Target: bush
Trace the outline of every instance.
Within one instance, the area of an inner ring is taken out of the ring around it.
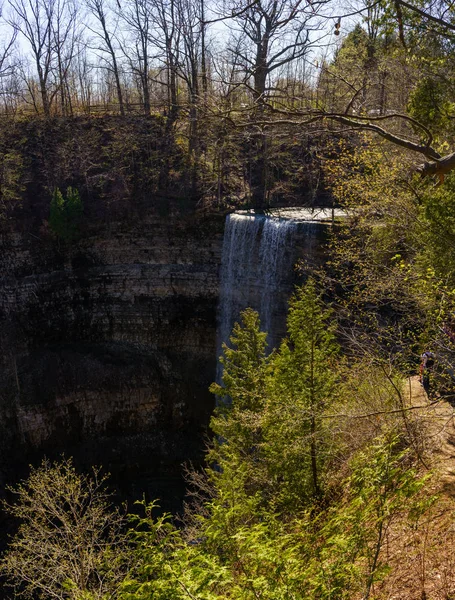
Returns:
[[[80,599],[107,598],[112,597],[122,576],[123,553],[122,516],[110,506],[108,493],[105,488],[106,477],[101,476],[99,470],[94,469],[91,476],[78,474],[70,459],[51,464],[45,460],[38,469],[32,468],[29,478],[10,491],[17,497],[13,504],[5,504],[6,511],[21,522],[0,563],[0,574],[5,575],[9,585],[14,588],[14,597],[22,595],[35,598]]]
[[[49,223],[52,231],[56,237],[65,241],[73,241],[78,237],[79,233],[80,220],[83,210],[82,200],[77,189],[68,186],[66,193],[66,199],[58,188],[55,188],[50,205],[50,212]]]

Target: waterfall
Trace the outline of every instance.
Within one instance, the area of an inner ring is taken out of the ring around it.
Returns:
[[[271,218],[260,215],[250,215],[232,214],[227,216],[226,221],[222,254],[220,294],[218,314],[217,358],[222,354],[222,342],[228,342],[234,323],[239,320],[241,311],[248,307],[252,307],[259,312],[262,330],[268,332],[269,351],[277,341],[274,330],[278,316],[285,314],[287,297],[292,288],[293,277],[292,262],[293,239],[298,223],[290,219]],[[221,369],[218,365],[216,381],[220,381]],[[286,297],[283,301],[283,290]]]
[[[259,280],[262,293],[259,311],[263,330],[268,333],[268,342],[271,346],[277,341],[274,337],[274,316],[273,311],[277,304],[277,300],[280,294],[280,290],[289,280],[292,267],[292,254],[293,236],[296,226],[296,222],[291,220],[269,219],[264,222],[259,250],[260,263],[259,268]]]

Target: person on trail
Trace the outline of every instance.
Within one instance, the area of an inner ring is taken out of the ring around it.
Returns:
[[[428,396],[430,392],[430,375],[433,369],[435,361],[435,356],[433,352],[426,351],[421,355],[420,372],[420,382]]]

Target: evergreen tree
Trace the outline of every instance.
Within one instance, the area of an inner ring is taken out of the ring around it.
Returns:
[[[223,387],[213,385],[212,392],[229,396],[230,400],[218,407],[211,424],[216,437],[209,459],[219,467],[212,475],[218,487],[233,485],[238,496],[240,488],[250,500],[254,497],[257,505],[276,510],[290,510],[303,505],[322,494],[322,472],[329,455],[328,440],[322,418],[324,411],[335,399],[337,378],[337,347],[334,334],[334,324],[330,323],[330,312],[323,304],[312,278],[306,285],[298,289],[291,301],[288,318],[288,338],[283,341],[279,351],[265,357],[265,334],[261,332],[258,314],[251,310],[243,312],[243,327],[236,325],[231,340],[235,348],[225,348]]]
[[[64,197],[59,188],[55,188],[50,205],[50,211],[49,224],[51,229],[58,238],[68,242],[73,241],[77,238],[79,231],[79,223],[83,209],[82,202],[77,188],[68,187],[66,193],[66,197]]]
[[[52,197],[50,205],[50,210],[49,223],[50,227],[54,234],[58,237],[63,237],[65,226],[65,202],[63,196],[61,192],[58,188],[55,188]]]
[[[383,423],[384,435],[363,440],[349,460],[344,456],[344,478],[337,494],[319,501],[325,490],[324,476],[331,473],[329,437],[323,422],[339,403],[337,380],[338,349],[330,311],[324,306],[314,280],[310,279],[291,299],[288,320],[288,337],[277,351],[266,357],[266,334],[261,332],[258,314],[250,309],[243,313],[241,323],[234,326],[230,347],[224,346],[223,386],[215,384],[210,389],[222,398],[211,421],[215,439],[208,455],[207,479],[201,481],[199,501],[183,530],[174,529],[167,518],[152,519],[150,505],[144,519],[135,518],[138,528],[133,531],[135,565],[124,583],[120,597],[125,600],[197,598],[201,600],[229,599],[234,600],[317,598],[321,600],[345,600],[361,593],[368,599],[374,584],[388,573],[383,548],[388,528],[395,519],[409,520],[408,510],[418,518],[429,504],[418,497],[425,483],[413,469],[412,453],[402,449],[404,439],[398,422],[392,426]]]
[[[337,346],[334,333],[335,325],[330,322],[330,311],[324,306],[313,279],[309,279],[304,287],[299,288],[291,300],[288,318],[288,338],[284,340],[273,361],[273,375],[269,381],[270,399],[268,403],[265,429],[267,453],[272,476],[276,479],[284,503],[299,504],[307,497],[320,497],[322,493],[322,473],[328,450],[322,418],[325,409],[334,401],[337,381]]]
[[[217,489],[221,491],[225,500],[228,496],[232,505],[243,505],[247,497],[259,499],[264,490],[264,467],[261,451],[263,438],[262,425],[262,417],[266,400],[266,383],[269,360],[265,353],[266,345],[266,333],[260,331],[260,323],[258,314],[250,308],[242,313],[241,324],[236,323],[230,340],[233,347],[224,346],[224,356],[221,360],[224,368],[223,377],[223,386],[212,384],[211,391],[223,399],[216,409],[211,421],[211,428],[215,435],[213,445],[208,455],[208,461],[211,466],[207,473]]]

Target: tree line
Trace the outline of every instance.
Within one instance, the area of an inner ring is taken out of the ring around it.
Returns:
[[[0,107],[4,117],[23,114],[72,116],[78,114],[160,114],[166,121],[166,136],[184,146],[194,167],[191,177],[195,194],[204,167],[218,170],[218,198],[222,195],[224,172],[233,170],[231,157],[246,150],[250,157],[241,168],[255,206],[264,206],[273,202],[278,170],[283,181],[283,163],[297,169],[279,144],[300,143],[308,145],[308,162],[317,154],[324,157],[325,141],[318,142],[322,135],[353,135],[364,130],[383,137],[412,159],[422,174],[443,178],[453,167],[452,111],[453,33],[450,4],[443,1],[418,5],[401,1],[386,3],[361,0],[349,8],[327,0],[306,3],[301,0],[268,0],[217,2],[178,0],[86,0],[80,4],[71,0],[5,0],[0,13]]]
[[[172,120],[183,106],[190,111],[207,99],[209,92],[224,97],[235,96],[240,103],[250,94],[255,98],[263,97],[275,80],[285,77],[301,78],[310,69],[303,60],[322,35],[311,35],[322,28],[321,12],[328,4],[327,0],[309,5],[299,0],[275,2],[231,3],[221,7],[203,0],[196,3],[185,0],[128,0],[124,3],[107,0],[90,0],[80,3],[69,0],[12,0],[4,3],[1,13],[2,49],[0,64],[3,111],[13,111],[19,106],[26,106],[47,116],[54,113],[68,115],[80,110],[89,110],[94,105],[114,106],[121,115],[133,105],[148,116],[155,107],[165,111]]]

